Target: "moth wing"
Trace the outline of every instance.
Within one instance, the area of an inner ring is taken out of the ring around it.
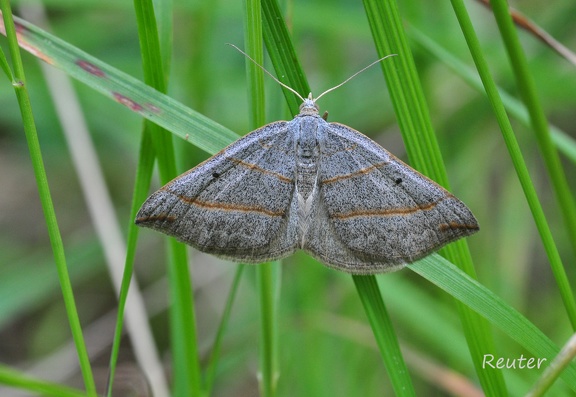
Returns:
[[[295,250],[296,232],[289,221],[294,187],[294,173],[295,167],[293,138],[289,131],[289,122],[274,122],[254,131],[240,139],[196,167],[178,177],[154,193],[145,201],[137,215],[136,223],[162,232],[205,252],[240,262],[250,262],[255,263],[284,257]]]
[[[326,124],[319,139],[321,150],[317,223],[309,237],[307,249],[316,257],[330,266],[355,274],[370,274],[395,270],[427,255],[453,241],[476,232],[479,228],[476,220],[466,205],[442,187],[405,164],[366,136],[344,125],[334,123]]]

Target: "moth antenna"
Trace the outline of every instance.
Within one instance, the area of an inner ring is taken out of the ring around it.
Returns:
[[[341,83],[325,91],[318,96],[315,100],[316,101],[322,97],[324,95],[340,87],[367,69],[380,62],[388,58],[393,56],[397,56],[397,54],[390,54],[386,56],[379,59],[375,61],[358,71]]]
[[[247,54],[235,45],[230,43],[226,43],[236,49],[238,51],[251,61],[262,70],[266,73],[275,81],[283,87],[289,90],[296,95],[304,102],[304,99],[297,91],[285,84],[280,81],[272,74]]]

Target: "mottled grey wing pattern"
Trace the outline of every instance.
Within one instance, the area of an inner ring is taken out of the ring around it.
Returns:
[[[294,192],[294,176],[295,162],[293,133],[287,129],[288,121],[269,124],[247,135],[229,146],[216,155],[172,181],[149,197],[137,215],[136,223],[166,233],[202,251],[238,261],[256,263],[283,257],[293,252],[296,245],[296,222],[288,222],[295,208],[291,205]]]
[[[463,203],[443,188],[414,170],[362,134],[344,125],[333,123],[327,124],[317,133],[320,146],[319,195],[315,222],[317,226],[312,227],[305,248],[321,261],[331,266],[347,272],[362,274],[392,271],[427,255],[448,243],[478,230],[478,224],[471,212]]]
[[[406,165],[364,135],[344,125],[324,121],[318,114],[318,108],[310,96],[301,106],[299,115],[289,122],[278,122],[267,125],[247,135],[198,166],[172,181],[149,197],[137,215],[136,223],[168,234],[202,251],[241,262],[255,263],[283,258],[301,247],[328,266],[354,274],[371,274],[395,270],[429,254],[452,241],[477,232],[478,224],[470,210],[459,200],[443,188]]]

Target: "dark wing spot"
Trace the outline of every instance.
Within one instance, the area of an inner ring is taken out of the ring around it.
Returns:
[[[396,185],[398,185],[402,183],[403,182],[402,178],[397,178],[395,181]]]
[[[212,174],[213,178],[219,178],[221,176],[220,173],[216,172],[215,172]]]

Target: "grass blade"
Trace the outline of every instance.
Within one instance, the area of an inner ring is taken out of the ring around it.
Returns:
[[[477,73],[471,68],[453,55],[423,32],[412,25],[408,32],[411,39],[428,51],[457,74],[468,84],[475,89],[485,94],[486,92],[483,87],[482,82]],[[551,130],[551,138],[557,150],[564,154],[571,162],[576,163],[576,141],[565,132],[554,126],[550,126]],[[510,94],[499,87],[498,92],[509,114],[526,126],[530,126],[530,121],[528,113],[524,105]]]
[[[537,227],[561,293],[567,313],[573,328],[576,328],[576,304],[557,248],[534,187],[531,181],[530,176],[503,105],[498,93],[497,88],[491,76],[486,62],[481,52],[479,43],[463,3],[459,0],[452,0],[453,7],[467,42],[491,104],[493,108],[507,147]]]
[[[382,298],[375,276],[352,276],[372,329],[396,395],[399,396],[414,396],[416,395],[401,351],[395,331],[384,304]]]
[[[271,0],[262,0],[262,11],[264,18],[264,38],[267,50],[279,80],[291,87],[305,97],[310,93],[310,88],[306,79],[305,74],[300,64],[284,21],[277,1]],[[299,107],[302,101],[288,90],[282,88],[286,101],[291,112],[294,115],[298,114]]]
[[[354,277],[357,290],[368,316],[379,345],[388,372],[393,383],[394,389],[398,395],[414,395],[413,387],[404,362],[401,355],[391,322],[387,320],[386,310],[373,276],[364,276],[359,278]],[[278,6],[274,0],[263,0],[264,13],[266,21],[266,32],[269,37],[267,44],[277,75],[286,77],[286,84],[298,90],[304,97],[309,89],[308,83],[304,78],[304,74],[298,61],[287,29],[283,23],[283,19]],[[293,104],[294,94],[284,91],[292,114],[298,114],[298,107]]]
[[[519,89],[531,119],[532,126],[554,190],[556,198],[559,203],[567,229],[573,251],[576,255],[576,206],[565,176],[558,154],[551,139],[547,120],[537,95],[533,79],[529,71],[526,58],[521,46],[506,2],[492,0],[491,5],[509,56]],[[539,230],[547,246],[547,252],[550,258],[550,264],[560,291],[569,318],[574,330],[576,330],[576,302],[560,257],[547,225],[543,226],[546,222],[543,212],[537,216],[543,218],[536,222],[541,224]]]
[[[225,306],[212,348],[210,358],[206,366],[204,388],[204,394],[210,397],[214,384],[215,375],[220,353],[223,337],[227,327],[232,310],[233,303],[236,299],[239,284],[246,266],[245,264],[239,264],[236,270],[234,277]]]
[[[409,158],[414,167],[443,185],[448,188],[447,177],[442,158],[432,127],[428,110],[413,60],[395,2],[391,0],[365,0],[364,5],[380,57],[392,53],[399,53],[398,57],[392,58],[390,62],[382,65]],[[458,309],[474,364],[484,390],[489,395],[506,394],[506,388],[500,370],[485,369],[481,368],[482,354],[487,351],[495,351],[492,335],[486,322],[464,306],[457,304]],[[468,274],[475,278],[475,272],[466,241],[460,240],[443,249],[442,252],[448,259],[457,264]]]
[[[554,146],[550,133],[548,122],[536,91],[534,80],[529,69],[526,57],[523,50],[506,1],[498,0],[491,0],[491,6],[508,54],[522,99],[526,106],[541,154],[546,166],[556,198],[559,204],[564,222],[567,229],[573,251],[576,256],[576,205],[572,195],[557,151]],[[569,285],[564,281],[557,280],[564,299],[572,295],[571,291],[564,290]],[[576,330],[576,324],[574,317],[572,323]],[[563,271],[555,270],[555,274],[559,274]]]
[[[31,392],[36,393],[40,393],[44,396],[65,397],[78,397],[95,396],[95,394],[88,394],[81,391],[77,390],[57,384],[36,379],[22,374],[16,371],[1,365],[0,366],[0,383]]]
[[[120,71],[33,25],[15,16],[14,20],[18,28],[18,38],[20,46],[46,62],[65,71],[69,75],[124,106],[156,124],[165,128],[184,140],[193,141],[196,146],[209,153],[215,153],[238,138],[238,135],[206,117],[129,75]],[[0,33],[4,26],[0,25]]]
[[[201,380],[196,331],[196,325],[194,305],[194,300],[185,244],[180,244],[170,237],[168,246],[170,254],[168,277],[170,281],[170,291],[172,298],[172,304],[170,311],[172,352],[174,363],[174,395],[201,396]],[[145,82],[160,92],[166,92],[167,78],[166,69],[160,60],[165,59],[160,48],[160,43],[153,4],[151,0],[135,0],[134,4],[138,23],[138,28],[144,70]],[[145,121],[145,128],[151,134],[157,156],[161,179],[163,183],[167,183],[177,175],[175,157],[171,133],[150,121]]]
[[[256,270],[257,274],[257,283],[260,296],[261,330],[260,341],[260,374],[259,379],[261,396],[272,397],[276,395],[278,373],[277,354],[276,310],[274,289],[273,268],[279,264],[265,263],[259,265]],[[262,7],[260,0],[245,0],[245,43],[247,54],[259,64],[263,65]],[[264,94],[264,80],[263,71],[252,62],[246,58],[246,69],[249,88],[249,100],[251,112],[250,119],[251,127],[255,129],[265,123]]]
[[[509,336],[537,357],[545,358],[550,362],[558,353],[560,349],[534,325],[518,312],[507,304],[500,298],[440,256],[435,254],[410,265],[409,268],[436,285],[464,304],[472,309],[497,326]],[[571,363],[560,376],[572,389],[576,391],[576,364]]]
[[[92,396],[96,396],[96,388],[77,310],[67,266],[62,239],[59,229],[49,187],[30,101],[27,90],[25,76],[18,46],[15,27],[9,2],[5,0],[1,0],[0,5],[4,19],[4,24],[9,43],[10,52],[13,62],[13,85],[20,109],[29,150],[44,215],[58,273],[67,315],[78,355],[82,374],[87,393]]]

